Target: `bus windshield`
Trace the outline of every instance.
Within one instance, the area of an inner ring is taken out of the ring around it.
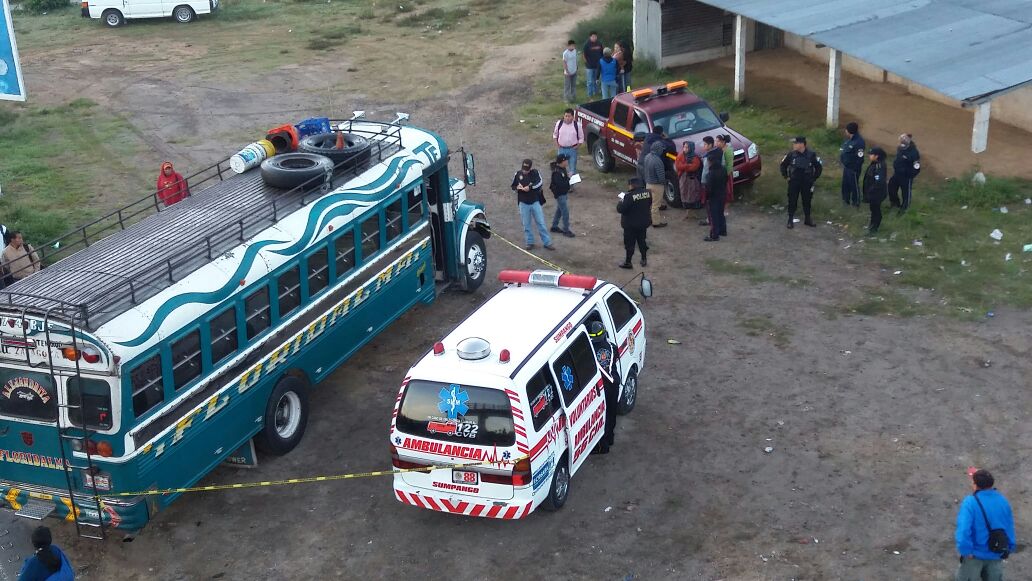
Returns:
[[[58,404],[55,380],[50,374],[14,369],[0,368],[0,415],[26,419],[52,422],[58,418]]]
[[[675,110],[662,112],[653,116],[653,127],[662,125],[669,138],[673,139],[715,129],[722,126],[720,119],[705,102],[700,102]]]
[[[402,432],[436,440],[488,446],[509,446],[515,443],[515,434],[509,398],[502,390],[463,385],[414,380],[407,387],[397,420],[397,428]]]

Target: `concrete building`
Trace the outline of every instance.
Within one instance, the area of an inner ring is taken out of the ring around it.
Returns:
[[[870,0],[860,4],[851,0],[698,0],[634,0],[634,39],[637,58],[649,60],[661,67],[675,67],[735,55],[734,96],[739,100],[746,98],[745,63],[747,52],[784,47],[829,64],[826,124],[838,126],[841,74],[844,70],[873,81],[899,84],[915,95],[973,111],[972,151],[978,153],[987,149],[989,117],[1032,132],[1032,0]]]

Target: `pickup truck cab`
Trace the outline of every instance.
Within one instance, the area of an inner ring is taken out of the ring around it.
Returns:
[[[639,89],[619,94],[615,97],[578,105],[576,115],[583,123],[587,143],[596,168],[602,172],[611,172],[616,161],[635,168],[639,145],[634,142],[634,134],[651,132],[656,125],[661,125],[680,151],[683,143],[688,140],[695,142],[697,151],[701,152],[702,140],[705,136],[730,135],[734,149],[733,179],[735,186],[752,183],[761,175],[761,160],[755,144],[725,124],[729,117],[727,113],[717,114],[704,99],[687,90],[687,82],[682,80],[662,85]],[[668,184],[664,196],[667,203],[677,207],[681,206],[676,176],[668,176]]]

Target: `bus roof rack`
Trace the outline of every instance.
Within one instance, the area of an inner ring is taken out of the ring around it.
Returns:
[[[156,191],[42,245],[35,250],[46,267],[0,291],[0,308],[16,309],[24,313],[62,312],[76,319],[77,324],[93,330],[133,306],[149,299],[197,268],[238,245],[290,213],[324,194],[325,189],[315,187],[318,177],[287,192],[265,185],[258,171],[236,174],[230,170],[228,157],[185,178],[194,194],[173,206],[163,207]],[[335,188],[401,150],[401,124],[360,120],[330,120],[335,130],[364,136],[372,143],[368,161],[355,162],[362,153],[337,163],[330,186]]]

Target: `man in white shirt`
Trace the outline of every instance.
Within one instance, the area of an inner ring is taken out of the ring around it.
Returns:
[[[571,177],[577,173],[577,151],[580,144],[584,143],[584,131],[580,122],[576,120],[573,108],[567,108],[564,112],[563,118],[556,122],[553,132],[553,138],[557,146],[557,155],[566,155],[569,161],[568,170]]]
[[[574,103],[576,100],[577,59],[576,43],[572,39],[568,41],[566,50],[562,53],[562,57],[564,70],[564,98],[567,103]]]

